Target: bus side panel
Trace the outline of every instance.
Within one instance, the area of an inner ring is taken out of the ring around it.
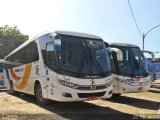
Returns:
[[[43,67],[40,67],[40,62],[38,61],[32,63],[32,68],[30,77],[29,81],[27,85],[28,88],[26,92],[29,94],[35,95],[34,94],[35,86],[35,82],[38,81],[40,81],[38,82],[42,85],[40,86],[43,86],[43,81],[41,79],[43,78],[40,76],[45,76],[42,74],[43,72],[42,73]]]
[[[27,93],[29,92],[27,92],[28,90],[28,84],[30,81],[30,79],[32,71],[33,68],[32,63],[30,63],[25,65],[24,65],[9,69],[10,70],[6,70],[8,71],[8,76],[11,81],[12,81],[15,92],[16,91]]]
[[[44,66],[41,66],[41,63],[38,61],[31,63],[21,66],[9,70],[10,72],[9,71],[10,79],[12,80],[14,87],[15,90],[21,92],[23,92],[29,94],[34,95],[35,85],[35,81],[38,81],[40,84],[42,88],[43,93],[45,98],[48,96],[44,94],[47,92],[45,91],[44,90],[44,82],[46,81],[45,77],[46,79],[44,72],[45,74],[44,70]]]

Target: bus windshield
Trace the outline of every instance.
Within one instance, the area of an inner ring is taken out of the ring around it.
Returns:
[[[148,76],[149,73],[147,65],[147,62],[143,54],[140,49],[141,48],[135,47],[117,47],[122,51],[123,55],[123,61],[119,61],[119,65],[120,71],[123,75],[134,76]]]
[[[109,76],[111,73],[109,61],[108,54],[106,51],[104,43],[102,40],[92,39],[88,38],[78,37],[66,35],[60,35],[61,41],[61,50],[58,56],[57,56],[58,58],[60,69],[65,72],[70,74],[71,73],[76,74],[76,76],[93,76],[102,77]]]

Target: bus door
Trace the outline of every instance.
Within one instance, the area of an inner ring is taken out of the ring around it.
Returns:
[[[53,98],[53,96],[57,93],[57,89],[56,85],[57,87],[56,72],[54,71],[55,69],[55,64],[56,66],[55,62],[56,64],[55,59],[55,51],[53,42],[49,42],[51,43],[47,43],[46,52],[46,57],[47,55],[46,59],[47,57],[46,63],[47,67],[46,72],[46,80],[47,78],[46,83],[46,87],[48,95],[48,98]]]
[[[110,59],[110,62],[112,74],[113,84],[113,91],[114,93],[118,93],[119,89],[118,91],[119,88],[118,85],[119,87],[118,82],[118,75],[117,71],[118,65],[117,56],[115,52],[113,50],[112,55]]]
[[[119,93],[120,89],[120,84],[119,80],[121,80],[120,75],[120,70],[119,65],[123,59],[123,54],[121,50],[117,48],[111,48],[112,52],[112,55],[110,59],[112,73],[113,85],[113,92],[115,93]]]

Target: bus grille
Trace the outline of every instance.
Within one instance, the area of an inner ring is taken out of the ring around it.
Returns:
[[[75,89],[82,90],[91,90],[91,86],[80,86]],[[96,86],[96,90],[103,89],[107,88],[107,86]]]
[[[114,81],[110,81],[110,82],[106,84],[96,85],[96,90],[104,89],[110,86],[113,82]],[[80,85],[80,86],[75,89],[82,90],[91,90],[91,85]]]
[[[95,97],[99,97],[104,96],[104,94],[107,92],[99,92],[95,93],[78,93],[79,98],[85,98],[95,96]]]

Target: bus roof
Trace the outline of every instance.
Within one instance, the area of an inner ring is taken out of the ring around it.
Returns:
[[[118,46],[131,47],[140,47],[138,45],[127,43],[109,43],[109,45],[114,46]]]
[[[3,59],[5,59],[11,55],[15,53],[21,49],[26,46],[33,41],[37,40],[38,38],[44,35],[55,34],[61,34],[75,36],[84,37],[98,39],[103,39],[101,37],[94,35],[83,33],[76,32],[66,31],[56,31],[54,32],[48,32],[40,34],[29,40],[28,40],[14,50]]]
[[[90,38],[99,39],[103,39],[101,37],[94,35],[83,33],[78,32],[64,31],[55,31],[56,34],[61,34],[74,36],[83,37]]]

